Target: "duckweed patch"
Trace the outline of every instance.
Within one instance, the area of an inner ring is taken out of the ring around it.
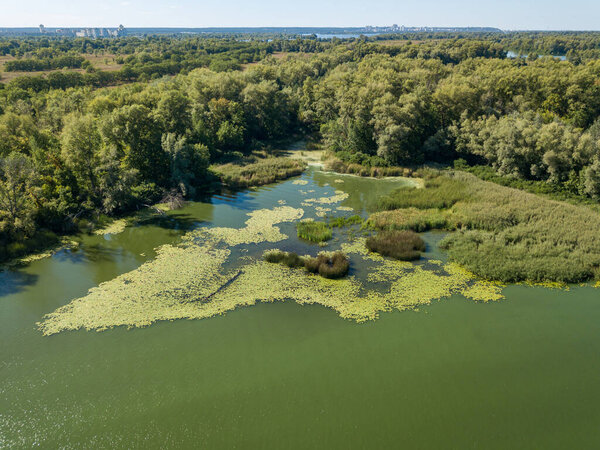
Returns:
[[[231,246],[256,243],[267,242],[276,243],[289,237],[283,233],[274,225],[285,222],[291,222],[300,219],[304,215],[304,211],[300,208],[294,208],[287,206],[282,206],[271,209],[264,209],[258,210],[248,213],[249,218],[245,223],[245,227],[240,229],[223,227],[205,228],[189,233],[186,238],[201,238],[205,236],[209,236],[213,239],[221,240]]]
[[[93,233],[100,236],[107,235],[111,235],[118,234],[124,231],[126,227],[130,224],[131,220],[126,218],[122,219],[118,219],[113,221],[105,227],[94,231]]]
[[[335,195],[327,197],[314,198],[310,198],[303,200],[307,205],[318,204],[333,204],[338,203],[348,198],[350,194],[340,191],[335,191]]]

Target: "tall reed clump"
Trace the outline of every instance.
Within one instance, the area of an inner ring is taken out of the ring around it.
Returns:
[[[221,179],[222,183],[231,188],[237,189],[268,184],[295,176],[299,175],[305,170],[305,164],[298,160],[282,157],[270,157],[262,159],[256,158],[251,159],[251,164],[246,161],[238,163],[231,163],[213,166],[210,169]]]
[[[461,180],[443,176],[430,175],[425,179],[424,188],[408,187],[402,187],[381,198],[378,205],[378,210],[392,210],[404,208],[431,209],[447,209],[452,207],[456,202],[468,200],[470,196],[468,190],[467,183]]]
[[[305,258],[305,266],[306,270],[312,273],[316,273],[325,278],[334,279],[341,278],[347,275],[349,270],[349,259],[344,253],[340,251],[330,253],[321,252],[315,258]]]
[[[429,172],[423,189],[398,189],[380,202],[380,211],[369,218],[369,224],[378,229],[410,229],[417,231],[428,229],[458,230],[439,244],[448,251],[449,258],[483,278],[505,282],[552,282],[573,283],[600,279],[600,214],[583,205],[574,205],[545,198],[530,193],[484,181],[470,174],[462,172]]]
[[[332,239],[332,232],[331,228],[327,224],[323,222],[313,221],[306,221],[297,223],[297,231],[298,237],[302,238],[302,239],[317,243],[326,241]]]
[[[321,252],[316,257],[304,256],[300,256],[292,252],[286,252],[278,250],[271,250],[264,253],[263,257],[265,261],[272,263],[277,263],[285,265],[291,268],[295,268],[304,267],[308,272],[320,275],[325,278],[334,279],[342,278],[348,274],[350,262],[348,258],[343,252],[339,251],[331,253]]]
[[[374,236],[369,237],[366,241],[366,245],[369,251],[378,253],[384,256],[389,256],[399,260],[408,261],[418,260],[421,256],[421,252],[425,251],[426,246],[424,241],[417,233],[410,231],[393,231],[383,231]]]

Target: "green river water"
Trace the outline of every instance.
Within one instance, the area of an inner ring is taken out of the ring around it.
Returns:
[[[317,305],[302,306],[294,302],[263,303],[204,320],[177,320],[134,329],[119,327],[102,332],[70,331],[46,337],[38,330],[35,322],[101,283],[136,268],[153,258],[156,246],[178,242],[185,231],[204,226],[242,227],[249,211],[276,207],[282,198],[289,206],[300,207],[303,191],[315,190],[312,196],[332,195],[335,188],[351,195],[341,203],[364,215],[378,198],[404,181],[373,180],[326,173],[310,168],[302,177],[308,185],[293,184],[293,180],[237,194],[216,196],[208,203],[194,203],[161,217],[145,213],[136,224],[115,235],[81,236],[78,250],[65,250],[20,268],[0,271],[0,448],[110,448],[305,449],[442,448],[465,449],[600,448],[600,289],[573,286],[569,291],[513,285],[504,289],[505,300],[481,304],[456,295],[413,311],[382,313],[379,319],[361,324],[341,319],[336,312]],[[279,226],[291,238],[276,247],[316,253],[318,247],[295,239],[293,223]],[[425,258],[445,259],[435,246],[441,234],[425,234],[429,246]]]

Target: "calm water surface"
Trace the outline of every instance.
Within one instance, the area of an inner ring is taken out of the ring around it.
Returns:
[[[585,286],[562,291],[511,285],[505,291],[506,301],[482,305],[454,296],[413,312],[384,313],[379,320],[360,325],[340,319],[336,313],[320,306],[300,306],[292,302],[262,304],[206,320],[159,323],[140,330],[119,328],[99,333],[78,330],[44,338],[34,325],[44,316],[98,284],[137,267],[154,257],[153,249],[161,244],[177,243],[183,233],[198,226],[242,226],[250,210],[275,207],[282,198],[296,208],[306,196],[332,195],[335,187],[351,194],[342,204],[365,214],[377,199],[403,181],[377,181],[310,170],[301,177],[310,183],[302,187],[290,181],[252,191],[214,197],[210,203],[194,203],[163,218],[141,217],[138,225],[113,236],[84,236],[79,251],[64,251],[17,270],[0,272],[0,448],[170,448],[174,447],[286,449],[331,448],[493,448],[600,448],[600,291]],[[440,234],[427,234],[429,258],[444,258],[434,247]],[[289,246],[315,252],[315,247],[290,238]],[[283,224],[282,231],[291,235],[294,224]],[[316,191],[303,196],[299,191]]]

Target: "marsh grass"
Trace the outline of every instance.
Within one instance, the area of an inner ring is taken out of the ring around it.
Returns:
[[[279,263],[291,268],[297,268],[305,266],[305,259],[297,254],[292,252],[286,252],[278,250],[269,250],[264,253],[263,258],[266,261],[270,263]]]
[[[304,256],[300,256],[296,253],[277,250],[269,250],[264,253],[263,258],[266,262],[281,264],[291,268],[295,268],[304,267],[308,272],[319,275],[325,278],[334,279],[341,278],[347,275],[349,270],[349,259],[343,252],[339,251],[331,253],[321,252],[316,257]]]
[[[378,204],[378,210],[393,210],[405,208],[430,209],[447,209],[451,207],[456,203],[460,201],[466,201],[470,199],[470,193],[467,185],[464,181],[452,178],[440,176],[431,175],[424,181],[424,188],[408,187],[399,188],[388,195],[381,198]]]
[[[342,228],[354,225],[362,225],[364,219],[359,215],[353,215],[348,217],[341,216],[343,217],[336,217],[329,220],[329,226],[336,228]]]
[[[425,243],[421,237],[416,233],[412,231],[382,231],[366,240],[366,246],[371,252],[375,252],[385,256],[389,256],[402,261],[412,261],[420,259],[421,253],[425,251]]]
[[[377,177],[400,176],[409,177],[413,175],[413,170],[409,168],[394,166],[369,166],[362,164],[347,162],[335,157],[331,157],[325,161],[325,169],[329,171],[340,173],[358,175],[364,177]]]
[[[440,244],[448,253],[451,259],[478,275],[487,279],[505,282],[548,282],[571,283],[581,282],[600,279],[600,214],[585,206],[555,201],[515,189],[480,180],[473,175],[462,172],[451,172],[439,173],[430,172],[424,189],[398,189],[381,202],[380,209],[387,210],[372,215],[368,222],[376,229],[411,229],[418,232],[427,229],[457,230]]]
[[[344,277],[348,274],[350,262],[347,256],[342,251],[338,251],[331,253],[322,252],[313,258],[305,258],[305,266],[306,270],[312,273],[316,273],[325,278],[332,279],[336,279]]]
[[[299,175],[305,170],[305,164],[301,161],[289,158],[281,157],[269,157],[263,159],[257,158],[219,165],[212,166],[211,169],[221,180],[223,184],[232,189],[238,189],[268,184],[295,176]]]
[[[314,221],[310,222],[306,221],[297,223],[297,233],[299,238],[306,240],[317,243],[329,240],[332,238],[332,231],[328,224],[324,222],[318,222]]]
[[[447,211],[436,209],[419,209],[412,207],[387,211],[383,211],[372,214],[367,221],[367,225],[373,228],[381,230],[412,230],[418,232],[422,232],[434,229],[454,229],[455,227],[452,219]]]

